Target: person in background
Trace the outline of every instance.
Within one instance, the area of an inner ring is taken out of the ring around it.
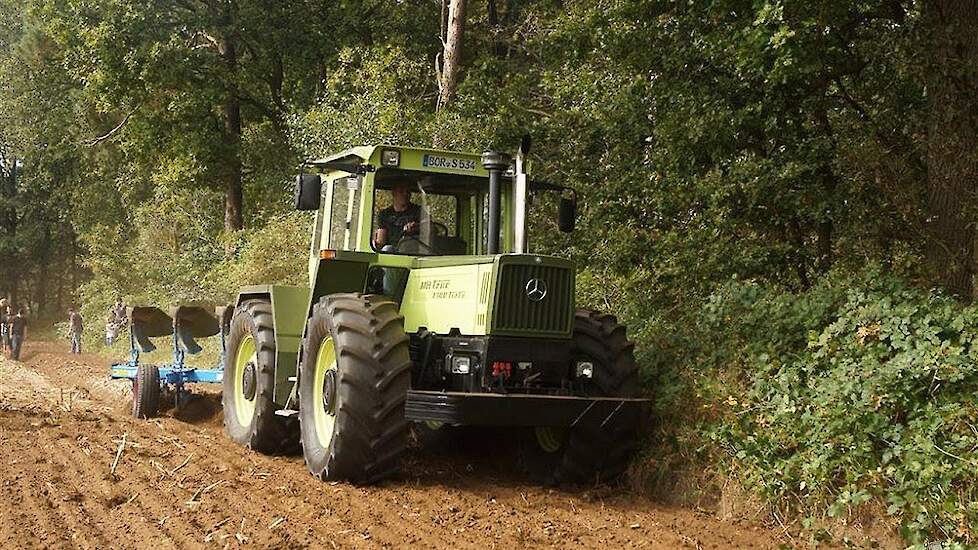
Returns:
[[[16,361],[20,361],[20,353],[24,342],[27,336],[27,318],[26,320],[24,309],[20,308],[15,316],[8,320],[11,343],[11,358]]]
[[[0,353],[6,353],[9,348],[9,337],[8,314],[7,300],[5,298],[0,300]]]
[[[128,320],[127,314],[126,307],[124,303],[121,299],[117,299],[114,305],[112,310],[114,315],[116,324],[121,327],[126,325]]]
[[[128,323],[128,317],[126,307],[124,303],[121,299],[117,299],[113,306],[109,308],[109,313],[106,325],[106,336],[105,338],[106,346],[111,346],[112,344]]]
[[[116,317],[114,311],[110,311],[105,325],[105,346],[111,346],[118,334],[118,330],[115,321]]]
[[[83,328],[83,320],[81,314],[71,307],[68,310],[69,333],[71,341],[71,352],[77,354],[81,354],[81,344]]]

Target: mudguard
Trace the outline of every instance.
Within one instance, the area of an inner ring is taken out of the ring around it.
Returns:
[[[306,287],[275,285],[255,285],[241,288],[235,303],[236,307],[246,300],[258,298],[271,300],[276,348],[274,398],[275,403],[283,404],[287,402],[296,374],[297,361],[305,325],[310,297],[310,289]]]

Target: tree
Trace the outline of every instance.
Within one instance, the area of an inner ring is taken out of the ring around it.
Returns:
[[[929,71],[928,178],[928,230],[927,257],[933,280],[950,293],[969,300],[974,296],[974,278],[976,270],[975,245],[976,234],[975,221],[978,186],[978,4],[965,0],[931,0],[925,4],[928,35],[931,39]]]
[[[443,0],[443,8],[445,15],[443,22],[444,29],[442,33],[443,47],[442,59],[439,82],[438,108],[442,109],[451,103],[456,94],[459,82],[463,50],[466,12],[466,0]]]
[[[5,144],[0,143],[0,258],[4,258],[0,265],[0,297],[9,297],[16,301],[20,275],[17,268],[22,264],[18,260],[18,251],[15,245],[17,234],[17,224],[18,220],[16,207],[17,195],[17,171],[19,160],[11,154]]]

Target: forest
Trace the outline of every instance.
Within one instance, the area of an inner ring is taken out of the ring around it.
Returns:
[[[978,149],[978,4],[956,0],[748,0],[680,1],[654,0],[0,0],[0,293],[41,321],[58,322],[75,305],[95,327],[117,297],[131,304],[229,298],[241,285],[265,282],[305,284],[311,216],[292,209],[292,184],[303,161],[362,144],[389,143],[467,151],[514,150],[525,133],[533,137],[532,166],[538,176],[574,186],[580,195],[577,230],[535,243],[538,251],[576,261],[578,304],[615,313],[628,327],[654,408],[630,482],[633,489],[684,503],[713,502],[731,485],[760,502],[772,520],[802,529],[815,544],[841,523],[882,526],[910,543],[978,544],[978,307],[975,298]]]

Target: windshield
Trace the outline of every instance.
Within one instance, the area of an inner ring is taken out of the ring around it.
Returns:
[[[468,242],[460,236],[458,215],[459,197],[453,194],[428,192],[416,182],[401,180],[388,183],[375,189],[372,240],[373,249],[379,252],[414,255],[463,255],[468,253]]]
[[[488,178],[474,176],[413,171],[393,168],[381,168],[375,174],[371,235],[371,247],[378,252],[419,256],[485,254],[488,220]],[[529,240],[532,245],[540,235],[556,231],[556,206],[564,186],[532,181],[527,199]],[[511,178],[505,176],[502,182],[503,202],[503,227],[509,227],[511,223],[508,219],[512,214]]]

